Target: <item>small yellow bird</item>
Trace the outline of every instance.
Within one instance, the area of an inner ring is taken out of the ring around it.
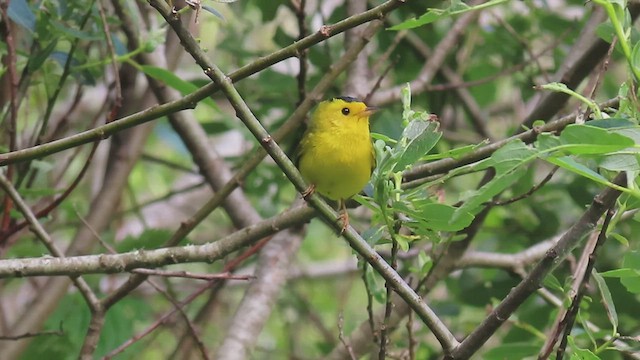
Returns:
[[[312,116],[308,128],[304,134],[300,143],[298,153],[298,167],[304,179],[311,185],[303,194],[304,198],[316,191],[329,199],[338,201],[341,209],[340,219],[343,223],[342,233],[350,223],[344,201],[361,191],[369,180],[375,166],[375,155],[370,136],[369,123],[369,116],[378,109],[368,106],[363,102],[351,97],[344,96],[321,102],[317,107]]]

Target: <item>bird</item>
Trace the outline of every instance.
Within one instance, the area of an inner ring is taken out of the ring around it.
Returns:
[[[340,213],[339,219],[343,221],[341,235],[350,224],[345,202],[350,198],[362,190],[369,180],[376,165],[375,154],[370,135],[369,118],[378,109],[350,96],[341,96],[320,102],[314,111],[310,119],[308,128],[303,135],[297,150],[297,164],[303,179],[310,185],[302,194],[305,199],[316,191],[324,197],[338,202]]]

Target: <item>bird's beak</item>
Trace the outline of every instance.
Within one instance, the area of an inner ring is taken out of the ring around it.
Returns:
[[[379,109],[378,107],[374,106],[367,106],[361,113],[362,115],[369,116],[378,111]]]

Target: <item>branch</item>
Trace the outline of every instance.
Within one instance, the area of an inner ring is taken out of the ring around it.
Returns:
[[[531,143],[535,141],[540,133],[547,132],[555,132],[560,131],[570,124],[574,123],[578,114],[574,113],[544,124],[540,126],[482,147],[470,153],[458,158],[447,158],[415,166],[410,170],[403,174],[405,181],[410,181],[433,175],[445,173],[453,169],[482,160],[489,157],[494,152],[515,139],[519,139],[526,143]],[[613,98],[597,105],[601,108],[606,108],[619,106],[619,98]],[[404,186],[411,187],[411,182],[402,185]]]
[[[596,28],[605,18],[605,13],[598,8],[591,17],[589,22],[582,33],[580,38],[569,53],[572,57],[571,61],[567,61],[556,75],[556,80],[562,82],[572,89],[576,89],[582,81],[596,66],[603,58],[607,54],[610,44],[595,35]],[[534,109],[523,122],[523,126],[530,127],[537,120],[545,120],[549,119],[557,113],[566,103],[570,99],[569,95],[559,92],[553,92],[545,95],[544,98],[537,102]],[[633,23],[640,13],[640,2],[634,1],[628,3],[628,9]]]
[[[594,199],[591,205],[578,221],[570,228],[546,254],[544,258],[534,267],[527,277],[523,279],[491,313],[450,355],[444,357],[449,360],[470,358],[495,332],[526,299],[539,288],[546,275],[550,273],[584,237],[588,233],[593,229],[606,210],[613,206],[621,191],[607,187]],[[613,182],[622,186],[626,183],[626,173],[620,173]]]
[[[272,311],[281,290],[286,283],[289,269],[303,238],[300,229],[291,229],[275,235],[273,239],[269,241],[260,253],[255,274],[257,278],[250,285],[243,297],[232,319],[228,322],[227,333],[214,358],[222,360],[247,359],[251,351],[255,346],[261,332]]]
[[[168,114],[196,107],[198,102],[220,90],[219,85],[211,83],[176,101],[152,107],[108,124],[55,141],[21,150],[0,154],[0,166],[42,157],[90,142],[103,139],[115,133],[162,117]],[[332,25],[324,25],[315,33],[267,56],[259,59],[231,73],[228,77],[231,82],[236,82],[260,71],[272,65],[288,58],[297,56],[299,52],[356,26],[380,18],[409,0],[390,0],[363,13],[345,19]]]
[[[459,45],[459,40],[471,22],[475,20],[479,15],[480,11],[472,11],[460,16],[438,45],[434,50],[432,56],[429,57],[416,79],[410,82],[413,94],[422,93],[432,80],[442,66],[450,50]],[[378,106],[395,102],[400,99],[401,93],[401,89],[406,85],[402,84],[391,88],[380,91],[372,96],[372,103]]]
[[[117,273],[130,271],[137,268],[153,268],[166,265],[193,262],[213,262],[223,258],[229,254],[262,238],[286,228],[310,220],[314,214],[314,210],[306,207],[299,207],[282,213],[279,215],[234,233],[215,242],[207,244],[181,247],[173,247],[151,250],[140,250],[118,254],[111,254],[91,255],[60,258],[44,257],[0,260],[0,278],[36,276],[54,276],[58,275],[75,276],[94,273]]]
[[[351,247],[367,260],[395,289],[398,294],[408,303],[434,333],[447,352],[457,345],[456,339],[432,310],[415,292],[369,245],[353,228],[348,226],[344,234]],[[236,114],[252,133],[300,192],[304,191],[307,187],[295,166],[255,117],[233,85],[230,79],[215,65],[209,62],[203,52],[196,60],[207,67],[207,74],[222,90],[235,110]],[[338,231],[343,227],[337,220],[339,214],[316,194],[310,196],[308,201],[319,213],[325,219]],[[156,1],[152,1],[171,25],[175,20],[162,8],[167,8],[167,4]],[[180,33],[180,27],[174,27],[183,43],[196,42],[188,33]]]

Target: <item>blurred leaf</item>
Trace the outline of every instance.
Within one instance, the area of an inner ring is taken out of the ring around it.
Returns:
[[[29,58],[28,66],[28,70],[32,73],[39,69],[42,65],[49,57],[58,44],[57,40],[52,40],[54,41],[49,42],[45,48],[38,50],[34,55]]]
[[[488,351],[483,354],[483,359],[492,360],[517,359],[523,359],[537,354],[540,348],[540,345],[529,342],[524,342],[520,343],[515,343],[501,344],[488,350]]]
[[[600,360],[600,358],[587,349],[583,349],[579,348],[576,344],[573,336],[567,336],[569,346],[572,351],[570,359],[573,360]]]
[[[640,270],[638,269],[624,268],[619,268],[617,269],[616,269],[600,273],[599,275],[602,277],[621,278],[629,278],[640,277]]]
[[[153,228],[146,230],[137,236],[128,236],[120,242],[115,244],[116,251],[120,253],[133,251],[143,249],[155,249],[163,247],[167,240],[169,240],[172,235],[171,231],[164,229]]]
[[[596,127],[607,129],[626,128],[637,127],[636,123],[628,119],[622,118],[608,118],[606,119],[599,119],[588,121],[585,125]]]
[[[628,268],[634,269],[636,272],[640,272],[640,251],[630,251],[625,254],[624,257],[622,266]],[[640,276],[633,277],[621,277],[620,280],[624,287],[630,292],[634,294],[640,294]]]
[[[614,302],[610,291],[604,279],[598,272],[594,270],[592,274],[602,297],[602,302],[607,312],[608,317],[613,326],[613,332],[616,333],[619,324],[618,317]]]
[[[221,20],[225,20],[224,16],[218,11],[214,8],[208,5],[203,5],[202,8],[203,9],[208,12],[221,19]]]
[[[607,170],[614,171],[640,171],[640,164],[638,163],[638,159],[636,155],[628,154],[613,154],[605,157],[598,165],[600,167]]]
[[[178,77],[175,73],[163,68],[147,65],[140,66],[145,74],[146,74],[157,80],[161,81],[167,85],[181,93],[184,96],[198,90],[197,86]],[[219,111],[218,107],[209,96],[201,101],[217,111]]]
[[[27,0],[11,0],[8,7],[7,14],[11,20],[25,28],[27,30],[32,33],[35,28],[36,19],[33,12],[26,1]]]
[[[638,70],[640,70],[640,42],[636,42],[636,43],[633,48],[631,55],[631,66],[632,66]]]
[[[87,70],[83,70],[79,72],[74,72],[73,75],[84,84],[89,85],[95,85],[96,81],[95,77]],[[50,56],[54,60],[64,69],[65,65],[69,58],[69,54],[67,52],[59,51],[53,51]],[[78,60],[74,58],[71,58],[70,63],[72,67],[77,66],[80,64]]]
[[[70,28],[63,24],[56,21],[51,21],[51,25],[62,33],[70,37],[71,38],[75,38],[85,40],[102,40],[105,38],[101,33],[100,35],[81,30]]]
[[[629,242],[627,238],[622,235],[618,233],[613,232],[608,235],[609,236],[613,238],[621,244],[626,247],[630,246],[629,245]]]
[[[213,135],[223,133],[232,129],[233,129],[228,123],[224,122],[215,122],[210,121],[202,123],[201,124],[202,128],[204,129],[207,134]]]
[[[491,0],[485,3],[471,7],[458,0],[452,0],[449,8],[445,9],[430,9],[424,14],[417,18],[410,19],[389,28],[389,30],[403,30],[416,28],[442,19],[448,17],[462,14],[469,11],[477,10],[501,4],[508,0]]]
[[[562,285],[559,281],[553,274],[550,274],[545,277],[543,282],[544,286],[557,291],[564,292],[564,289]]]

